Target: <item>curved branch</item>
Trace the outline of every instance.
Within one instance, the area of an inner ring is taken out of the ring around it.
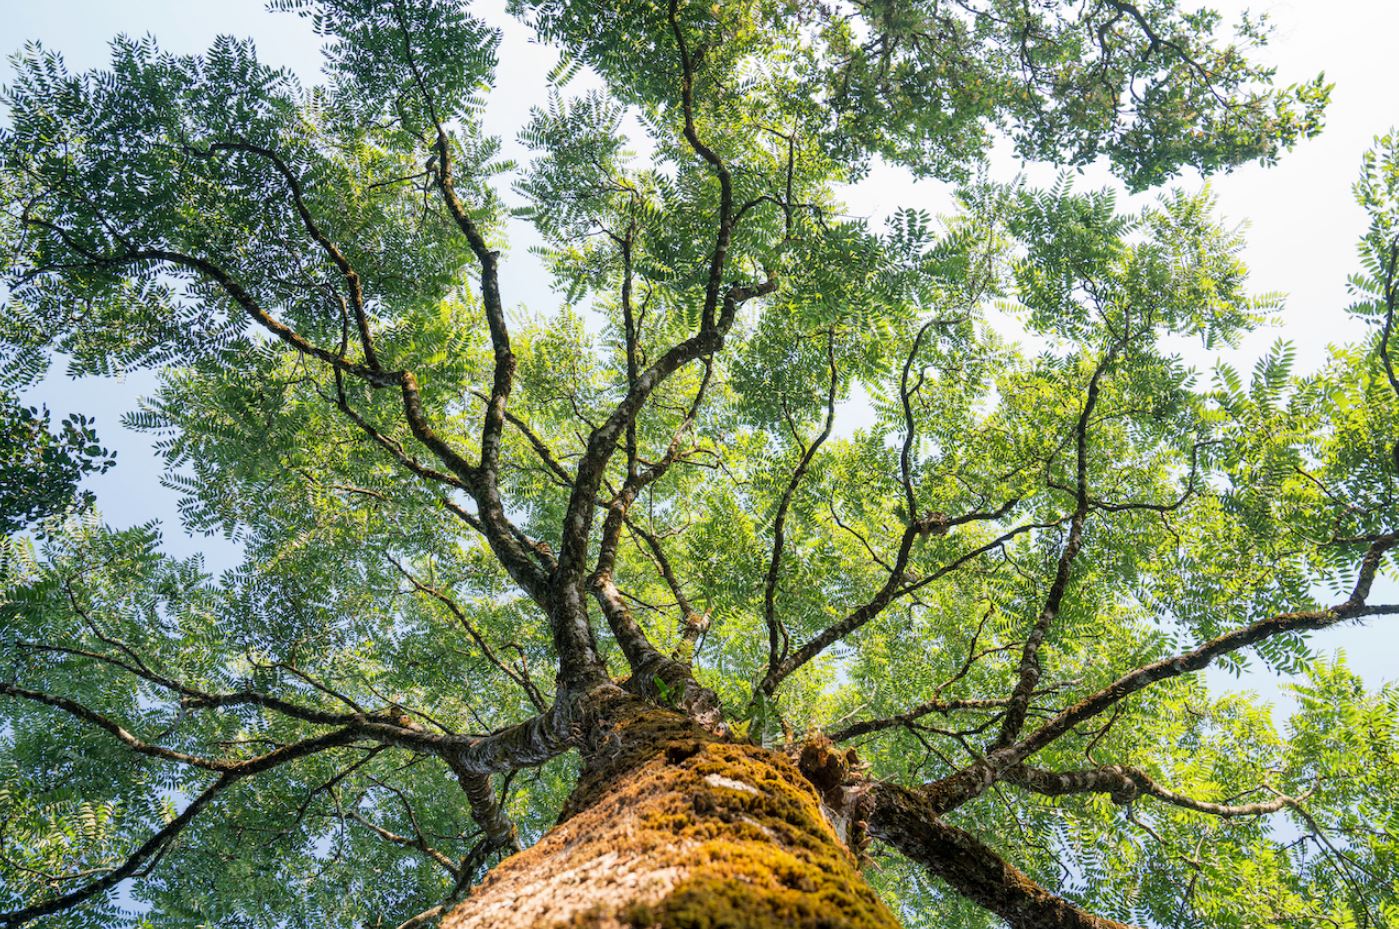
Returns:
[[[26,689],[0,682],[0,694],[26,700],[59,709],[77,718],[104,730],[138,753],[209,770],[223,772],[236,768],[240,762],[221,759],[206,758],[173,750],[139,739],[114,720],[72,700]]]
[[[719,321],[675,345],[643,371],[605,421],[592,432],[577,469],[565,515],[558,565],[554,578],[553,630],[561,661],[561,676],[565,682],[589,687],[607,677],[592,640],[584,598],[585,575],[589,538],[597,497],[607,466],[628,422],[632,421],[657,387],[680,367],[720,350],[742,302],[773,292],[777,281],[770,276],[760,284],[731,286],[725,294]]]
[[[908,725],[932,713],[944,715],[959,711],[974,711],[1000,709],[1007,705],[1009,698],[991,698],[987,699],[954,699],[950,700],[934,699],[918,705],[907,711],[888,717],[857,722],[830,733],[828,736],[834,743],[889,729]]]
[[[473,820],[480,826],[485,835],[485,841],[490,849],[507,849],[518,851],[523,848],[515,825],[502,808],[497,800],[490,776],[470,772],[453,766],[453,770],[468,800]],[[467,878],[470,874],[462,874],[458,877]]]
[[[694,77],[693,62],[688,45],[678,20],[678,0],[669,0],[668,16],[681,61],[681,98],[684,123],[683,135],[693,150],[712,167],[720,185],[720,197],[718,223],[715,245],[712,252],[702,315],[702,327],[708,329],[715,325],[714,315],[717,308],[734,223],[733,210],[733,187],[730,171],[717,153],[699,138],[695,124]]]
[[[819,655],[827,648],[878,616],[893,601],[943,577],[983,554],[999,547],[1018,535],[1054,524],[1025,524],[1010,530],[960,556],[926,577],[909,582],[906,571],[915,541],[921,536],[935,529],[941,533],[954,526],[979,521],[999,519],[1008,514],[1020,501],[1016,498],[1008,501],[995,511],[976,511],[948,520],[934,522],[913,520],[905,528],[900,541],[900,546],[888,579],[876,594],[867,602],[818,634],[768,672],[760,686],[761,691],[769,695],[793,672]]]
[[[421,581],[394,558],[389,560],[403,577],[408,580],[415,590],[441,603],[449,610],[489,662],[524,690],[531,703],[541,712],[547,708],[547,704],[532,679],[503,662],[457,603],[441,589],[433,587]]]
[[[350,811],[348,817],[371,831],[386,841],[399,846],[416,849],[427,858],[444,869],[454,878],[458,877],[457,864],[439,850],[429,845],[420,834],[412,838],[395,833],[376,824],[358,812]]]
[[[208,157],[218,151],[233,151],[254,154],[271,162],[290,190],[295,208],[307,232],[322,249],[335,265],[349,286],[359,337],[367,366],[374,370],[383,370],[374,348],[367,315],[362,280],[342,251],[324,232],[316,222],[305,201],[302,185],[284,159],[274,150],[243,141],[212,143],[204,153],[190,146],[185,149],[198,157]]]

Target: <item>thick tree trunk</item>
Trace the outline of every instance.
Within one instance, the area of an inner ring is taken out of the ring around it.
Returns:
[[[444,929],[494,929],[584,927],[588,929],[768,928],[895,929],[898,924],[862,878],[855,858],[839,838],[817,787],[784,754],[717,738],[677,714],[635,707],[608,725],[585,760],[586,770],[558,825],[535,846],[502,862],[443,922]]]

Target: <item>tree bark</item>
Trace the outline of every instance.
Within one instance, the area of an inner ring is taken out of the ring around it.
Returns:
[[[682,929],[688,927],[751,929],[896,929],[898,923],[861,876],[856,859],[836,830],[846,831],[845,820],[827,804],[839,795],[816,786],[793,760],[782,753],[717,737],[677,713],[645,707],[637,700],[603,724],[584,755],[584,771],[558,825],[531,848],[504,861],[442,922],[443,929],[625,929]]]
[[[873,783],[870,790],[868,832],[926,868],[964,896],[999,916],[1013,929],[1135,929],[1129,925],[1091,913],[1048,891],[1005,860],[975,836],[943,821],[929,799],[911,790],[887,783]]]

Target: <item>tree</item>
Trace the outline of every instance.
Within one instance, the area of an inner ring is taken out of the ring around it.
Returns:
[[[118,37],[109,70],[74,75],[42,47],[22,52],[0,146],[6,370],[17,384],[61,353],[80,374],[158,367],[162,386],[129,421],[156,436],[191,528],[239,538],[246,560],[221,576],[162,552],[157,526],[111,529],[88,513],[6,541],[0,924],[48,926],[858,926],[1383,925],[1399,917],[1398,691],[1367,692],[1344,666],[1309,655],[1306,631],[1399,612],[1374,592],[1395,567],[1398,388],[1389,347],[1399,284],[1399,140],[1388,136],[1368,159],[1356,193],[1372,215],[1353,307],[1376,331],[1313,374],[1296,374],[1281,344],[1246,377],[1224,365],[1202,380],[1175,352],[1182,338],[1230,344],[1275,307],[1248,292],[1236,236],[1213,219],[1208,194],[1165,193],[1150,210],[1124,214],[1109,194],[991,183],[982,169],[990,141],[1005,132],[1025,155],[1073,166],[1105,157],[1134,189],[1275,156],[1319,127],[1325,85],[1280,87],[1244,53],[1265,31],[1247,22],[1236,45],[1217,39],[1218,17],[1159,2],[604,3],[515,0],[511,10],[563,51],[551,98],[523,133],[538,156],[516,169],[478,124],[495,65],[496,33],[461,4],[428,0],[274,0],[325,35],[326,83],[308,90],[231,38],[191,58]],[[961,211],[944,221],[909,208],[882,231],[845,216],[836,190],[877,156],[961,185]],[[513,309],[501,287],[504,177],[514,180],[564,299],[557,308]],[[1210,694],[1195,672],[1251,654],[1298,677],[1299,708],[1282,734],[1253,700]],[[872,413],[854,432],[837,428],[843,404],[866,396]],[[568,91],[585,68],[600,90]]]

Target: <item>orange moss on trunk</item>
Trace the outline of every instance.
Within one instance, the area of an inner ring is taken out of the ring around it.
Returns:
[[[822,814],[820,794],[785,755],[758,747],[716,738],[674,713],[639,710],[614,724],[593,754],[560,824],[533,847],[501,863],[443,923],[444,929],[539,927],[545,929],[896,929],[897,923],[861,876],[856,862]]]

